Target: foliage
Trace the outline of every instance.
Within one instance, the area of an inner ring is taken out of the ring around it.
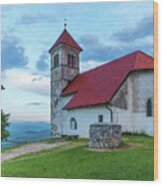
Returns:
[[[121,134],[123,135],[127,135],[140,136],[148,136],[148,135],[144,133],[146,132],[141,131],[143,132],[135,132],[137,131],[133,132],[125,131]]]
[[[2,84],[1,86],[1,90],[5,90],[4,86]]]
[[[2,111],[4,110],[1,110],[1,140],[3,141],[7,139],[7,136],[8,138],[10,134],[9,133],[6,129],[6,127],[10,126],[9,125],[9,122],[8,122],[10,114],[6,114]]]
[[[88,140],[84,139],[81,140],[79,139],[71,141],[68,145],[45,151],[30,154],[23,156],[18,157],[10,161],[2,163],[2,176],[11,177],[32,177],[41,178],[39,177],[48,178],[58,178],[81,179],[92,179],[131,180],[153,180],[154,168],[154,146],[153,139],[146,136],[124,136],[123,139],[125,146],[120,148],[116,150],[93,151],[88,148]]]

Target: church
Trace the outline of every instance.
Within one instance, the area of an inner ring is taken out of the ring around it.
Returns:
[[[120,124],[122,127],[122,132],[139,133],[144,133],[153,137],[153,132],[154,84],[154,58],[141,51],[136,51],[127,55],[126,55],[90,70],[80,74],[80,54],[83,50],[66,29],[65,27],[60,36],[49,50],[51,63],[51,133],[53,138],[57,137],[77,135],[80,137],[89,137],[89,128],[90,124],[100,123],[101,125],[106,124]]]

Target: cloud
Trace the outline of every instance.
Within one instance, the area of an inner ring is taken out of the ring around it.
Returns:
[[[3,39],[2,40],[2,70],[6,69],[17,68],[21,68],[26,66],[28,62],[28,59],[26,55],[25,57],[25,50],[21,43],[17,38],[9,36],[7,36]]]
[[[86,62],[87,61],[100,61],[98,62],[105,61],[109,61],[116,58],[134,51],[137,50],[141,50],[149,54],[149,55],[153,55],[153,17],[151,16],[143,19],[138,23],[134,29],[127,29],[120,32],[114,33],[111,37],[107,38],[106,36],[106,40],[102,42],[99,37],[91,34],[82,35],[79,40],[80,43],[85,52],[84,51],[81,55],[81,60]]]
[[[39,57],[38,61],[36,63],[36,68],[40,71],[46,71],[47,70],[49,66],[47,62],[47,61],[49,58],[49,56],[47,52],[45,51],[43,51],[41,55]]]
[[[80,43],[82,43],[82,46],[84,49],[86,51],[81,54],[81,61],[84,61],[88,63],[92,62],[95,64],[94,62],[101,64],[101,62],[105,61],[106,62],[126,54],[135,50],[132,46],[128,47],[126,46],[122,47],[118,46],[112,46],[105,44],[102,42],[101,42],[99,38],[93,35],[89,35],[91,34],[87,35],[83,35],[80,39]]]
[[[96,36],[92,35],[88,34],[90,35],[83,35],[80,39],[80,43],[82,43],[82,45],[85,51],[81,55],[81,60],[84,61],[99,61],[99,63],[103,61],[108,61],[112,59],[116,58],[122,55],[130,52],[134,50],[134,48],[133,46],[127,47],[129,46],[122,46],[124,47],[113,45],[111,41],[110,44],[110,45],[104,43],[100,41],[100,39]],[[136,51],[136,48],[135,49]]]
[[[36,106],[47,105],[45,103],[39,102],[31,102],[26,105],[28,106]]]
[[[101,49],[100,46],[95,46],[94,45],[95,49],[91,49],[91,55],[87,53],[87,51],[85,52],[84,57],[82,55],[82,59],[87,59],[80,62],[81,72],[83,72],[89,70],[96,67],[113,60],[125,55],[126,55],[133,52],[137,50],[140,50],[152,56],[153,56],[153,43],[142,41],[142,43],[141,44],[136,43],[132,45],[133,44],[125,45],[121,46],[123,47],[111,47],[103,45]],[[95,54],[98,52],[98,47],[99,49],[99,56]],[[100,51],[103,49],[104,49],[104,51]],[[100,57],[100,54],[104,54],[102,55]]]
[[[53,15],[49,14],[27,14],[29,15],[25,14],[27,15],[23,15],[20,20],[19,23],[20,24],[27,25],[37,23],[41,23],[45,22],[49,23],[53,23],[57,21],[54,17]]]
[[[107,62],[102,62],[91,60],[87,60],[89,61],[85,61],[80,63],[81,71],[81,72],[85,72],[86,71],[94,68]]]
[[[85,52],[82,53],[81,56],[82,61],[92,60],[97,61],[105,61],[109,59],[112,54],[113,47],[106,45],[99,40],[99,38],[93,35],[89,34],[85,35],[84,35],[80,37],[80,42]]]
[[[20,69],[7,69],[9,70],[5,70],[2,74],[2,80],[3,84],[9,87],[12,87],[17,88],[21,90],[30,91],[41,95],[48,96],[50,95],[50,78],[46,76],[36,75],[35,75],[28,71]]]
[[[135,26],[136,27],[131,29],[127,28],[126,29],[116,33],[112,35],[112,39],[113,38],[119,41],[124,42],[133,42],[134,40],[141,39],[145,38],[145,37],[153,35],[153,29],[154,25],[153,20],[153,15],[150,16],[144,18],[139,22],[137,22],[139,23]]]

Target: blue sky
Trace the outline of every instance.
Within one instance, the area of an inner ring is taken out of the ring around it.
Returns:
[[[136,50],[142,50],[153,57],[153,1],[140,1],[136,2],[110,2],[96,3],[42,4],[6,5],[2,5],[2,66],[2,82],[6,89],[2,94],[2,106],[5,111],[11,113],[11,121],[49,121],[50,115],[50,99],[49,95],[50,89],[50,76],[49,64],[50,64],[48,51],[63,30],[64,18],[67,18],[67,29],[74,38],[84,50],[81,55],[81,72],[97,66]]]

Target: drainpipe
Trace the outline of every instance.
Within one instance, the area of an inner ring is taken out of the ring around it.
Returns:
[[[61,112],[61,116],[60,117],[62,118],[61,121],[61,137],[63,134],[63,129],[64,131],[63,127],[63,117],[64,119],[63,114],[63,110],[59,111]]]
[[[109,104],[107,104],[105,105],[106,109],[110,112],[110,120],[112,124],[113,122],[113,112],[111,108],[110,109]]]

